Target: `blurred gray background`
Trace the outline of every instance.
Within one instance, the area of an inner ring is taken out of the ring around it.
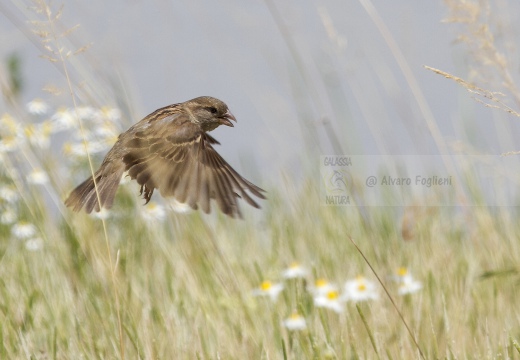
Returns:
[[[497,155],[497,162],[505,162],[512,173],[519,165],[515,156],[498,158],[501,153],[519,149],[515,140],[518,136],[520,119],[499,110],[487,108],[471,99],[471,94],[455,83],[424,69],[425,64],[469,80],[488,81],[478,84],[490,90],[504,91],[500,79],[491,72],[486,79],[475,74],[475,58],[468,44],[454,41],[465,31],[464,25],[442,22],[450,16],[449,7],[441,1],[417,2],[361,1],[222,1],[218,2],[182,1],[70,1],[64,2],[63,14],[57,25],[60,31],[80,23],[79,28],[63,40],[63,45],[72,50],[91,44],[87,51],[70,58],[68,66],[81,104],[100,106],[111,105],[120,107],[125,115],[126,127],[159,107],[203,95],[215,96],[225,101],[239,121],[235,128],[219,128],[213,134],[223,145],[217,150],[238,170],[248,169],[248,177],[261,183],[278,183],[285,173],[296,179],[310,172],[319,172],[319,156],[327,154],[439,154],[439,145],[432,136],[428,121],[434,121],[448,150]],[[55,107],[72,105],[69,93],[56,96],[45,93],[41,88],[50,84],[66,90],[65,78],[57,66],[39,57],[42,52],[41,44],[28,21],[44,18],[32,10],[29,2],[4,0],[0,6],[0,58],[4,61],[12,53],[20,54],[24,79],[23,102],[40,96]],[[518,40],[520,2],[496,1],[482,19],[491,24],[497,45],[507,58],[513,78],[518,79]],[[503,100],[517,110],[512,97]],[[59,3],[52,3],[53,10],[59,8]]]

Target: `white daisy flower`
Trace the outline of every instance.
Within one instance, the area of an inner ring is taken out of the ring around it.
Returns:
[[[390,278],[396,282],[404,282],[409,277],[411,277],[411,275],[407,268],[405,267],[398,267],[395,272]]]
[[[1,116],[0,118],[0,128],[2,136],[11,135],[15,135],[20,133],[21,126],[19,121],[14,118],[10,115],[10,114],[6,113]]]
[[[326,308],[334,311],[338,313],[343,313],[343,305],[340,298],[338,291],[334,290],[327,291],[328,292],[315,297],[314,300],[314,306],[319,307]]]
[[[160,221],[164,220],[166,216],[166,213],[163,207],[155,202],[151,201],[143,207],[141,213],[145,221],[152,222]]]
[[[50,136],[52,132],[52,125],[48,122],[44,122],[40,124],[30,124],[24,127],[24,134],[31,144],[39,148],[44,149],[49,148],[50,144]]]
[[[378,299],[379,296],[377,292],[375,283],[366,279],[362,276],[358,276],[356,279],[350,280],[345,283],[345,289],[344,294],[342,298],[347,301],[354,301],[354,302]]]
[[[37,237],[38,238],[32,238],[26,241],[25,244],[26,249],[30,251],[37,251],[42,249],[43,247],[43,241],[41,238]]]
[[[394,279],[399,284],[398,293],[400,295],[404,295],[414,293],[422,289],[422,283],[414,279],[413,277],[409,272],[407,268],[403,267],[397,269]]]
[[[63,153],[66,155],[73,156],[79,158],[87,158],[87,152],[83,143],[81,142],[74,143],[66,142],[63,146]],[[104,151],[107,147],[100,142],[87,142],[87,147],[89,154],[96,154]]]
[[[308,273],[307,269],[302,266],[299,263],[295,262],[282,272],[282,276],[286,279],[302,278],[306,277]]]
[[[0,216],[0,223],[7,225],[13,224],[17,219],[17,214],[11,209],[7,209],[3,211]]]
[[[90,142],[99,141],[98,136],[97,137],[94,129],[90,129],[84,126],[82,131],[80,128],[79,128],[72,132],[72,134],[71,139],[78,143],[83,143],[84,139],[88,142]]]
[[[15,119],[9,114],[5,113],[0,119],[0,153],[12,152],[18,149],[23,143],[25,139],[23,135],[23,129],[19,122]]]
[[[42,115],[46,114],[49,110],[49,105],[41,99],[37,98],[26,104],[26,108],[29,113],[33,115]]]
[[[300,331],[306,329],[307,326],[305,318],[297,313],[298,312],[293,312],[290,317],[286,318],[282,323],[284,327],[285,327],[290,331]]]
[[[91,216],[101,220],[105,220],[109,218],[111,213],[109,212],[111,211],[105,208],[100,208],[102,209],[98,212],[95,212],[91,213]]]
[[[337,291],[337,286],[331,283],[324,279],[321,278],[317,280],[316,279],[314,287],[310,287],[308,290],[316,297],[318,297],[326,294],[332,291]]]
[[[12,136],[5,136],[7,137],[2,137],[0,140],[0,153],[4,153],[13,152],[19,149],[19,148],[22,143],[18,137]]]
[[[92,120],[96,121],[100,119],[100,111],[90,106],[83,105],[85,106],[81,106],[77,107],[77,113],[79,117],[83,120]],[[74,109],[69,110],[74,112]]]
[[[54,115],[51,118],[53,132],[58,132],[71,129],[76,128],[77,122],[74,112],[72,112],[68,109],[62,107],[58,109]]]
[[[44,185],[48,183],[49,182],[49,178],[46,172],[40,168],[36,168],[28,175],[27,179],[28,183],[36,185]]]
[[[105,106],[101,108],[101,112],[104,118],[112,122],[118,122],[121,118],[121,113],[120,109]]]
[[[12,204],[17,202],[19,198],[18,192],[16,188],[12,186],[5,185],[0,187],[0,198],[8,203]]]
[[[280,293],[283,289],[283,284],[279,283],[273,283],[267,280],[262,282],[258,288],[253,290],[252,295],[255,296],[266,296],[270,297],[272,301],[275,301]]]
[[[120,133],[120,131],[115,124],[107,121],[105,121],[95,128],[94,133],[96,135],[103,138],[116,138],[116,140]]]
[[[27,239],[35,236],[37,231],[36,227],[32,224],[25,221],[21,221],[17,223],[12,227],[11,231],[14,236],[19,239]]]
[[[399,285],[398,294],[400,295],[404,295],[414,293],[422,289],[422,283],[410,277],[405,281]]]
[[[173,211],[178,212],[176,213],[186,214],[191,213],[193,210],[190,205],[186,204],[187,203],[182,203],[173,198],[169,198],[171,199],[168,199],[168,203]]]

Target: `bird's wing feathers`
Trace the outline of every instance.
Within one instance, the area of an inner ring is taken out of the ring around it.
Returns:
[[[246,191],[247,190],[258,197],[264,199],[263,190],[241,177],[215,150],[211,144],[219,144],[217,140],[201,130],[197,125],[190,122],[186,115],[176,114],[134,129],[134,136],[124,146],[129,150],[123,156],[123,161],[130,177],[139,183],[145,199],[149,201],[154,189],[158,189],[163,196],[173,196],[177,201],[188,204],[194,209],[201,207],[207,214],[210,210],[210,199],[215,199],[222,212],[233,217],[241,215],[236,198],[241,197],[253,206],[259,208],[259,206]]]

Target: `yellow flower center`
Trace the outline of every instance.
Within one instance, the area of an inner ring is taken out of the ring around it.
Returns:
[[[300,265],[298,264],[300,263],[294,262],[292,264],[291,262],[290,268],[293,269],[299,268]]]
[[[330,300],[335,300],[337,299],[339,295],[337,291],[331,291],[327,293],[327,299]]]
[[[17,125],[16,127],[16,122],[8,113],[4,114],[0,120],[0,123],[4,125],[6,127],[12,132],[15,132]]]
[[[16,137],[14,136],[6,136],[2,138],[3,142],[7,145],[12,145],[16,143]]]
[[[291,320],[298,320],[302,317],[296,312],[293,312],[290,317]]]
[[[33,124],[28,124],[24,129],[25,135],[30,138],[34,136],[35,134],[35,128]]]
[[[105,141],[107,144],[112,145],[116,143],[119,137],[118,135],[112,135],[114,136],[110,136],[105,139]]]
[[[68,154],[72,154],[72,144],[68,142],[66,142],[65,144],[64,142],[63,148],[63,152],[68,155]]]
[[[44,123],[43,121],[43,133],[46,137],[47,136],[52,132],[53,128],[53,124],[49,121],[45,121]]]
[[[326,286],[329,283],[324,279],[317,279],[315,283],[318,288]]]
[[[399,269],[398,267],[397,274],[402,277],[403,276],[407,275],[408,271],[407,268],[403,267],[400,267]]]
[[[260,286],[261,290],[263,291],[267,291],[272,288],[272,283],[269,281],[263,281]]]
[[[366,291],[366,285],[364,283],[360,283],[358,286],[358,290],[361,291],[361,292]]]

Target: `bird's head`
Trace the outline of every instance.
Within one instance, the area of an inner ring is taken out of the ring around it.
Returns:
[[[224,125],[233,127],[231,120],[236,121],[236,119],[230,111],[225,103],[218,99],[207,96],[198,97],[183,103],[185,110],[189,113],[191,121],[201,126],[204,131],[211,131],[220,125]]]

